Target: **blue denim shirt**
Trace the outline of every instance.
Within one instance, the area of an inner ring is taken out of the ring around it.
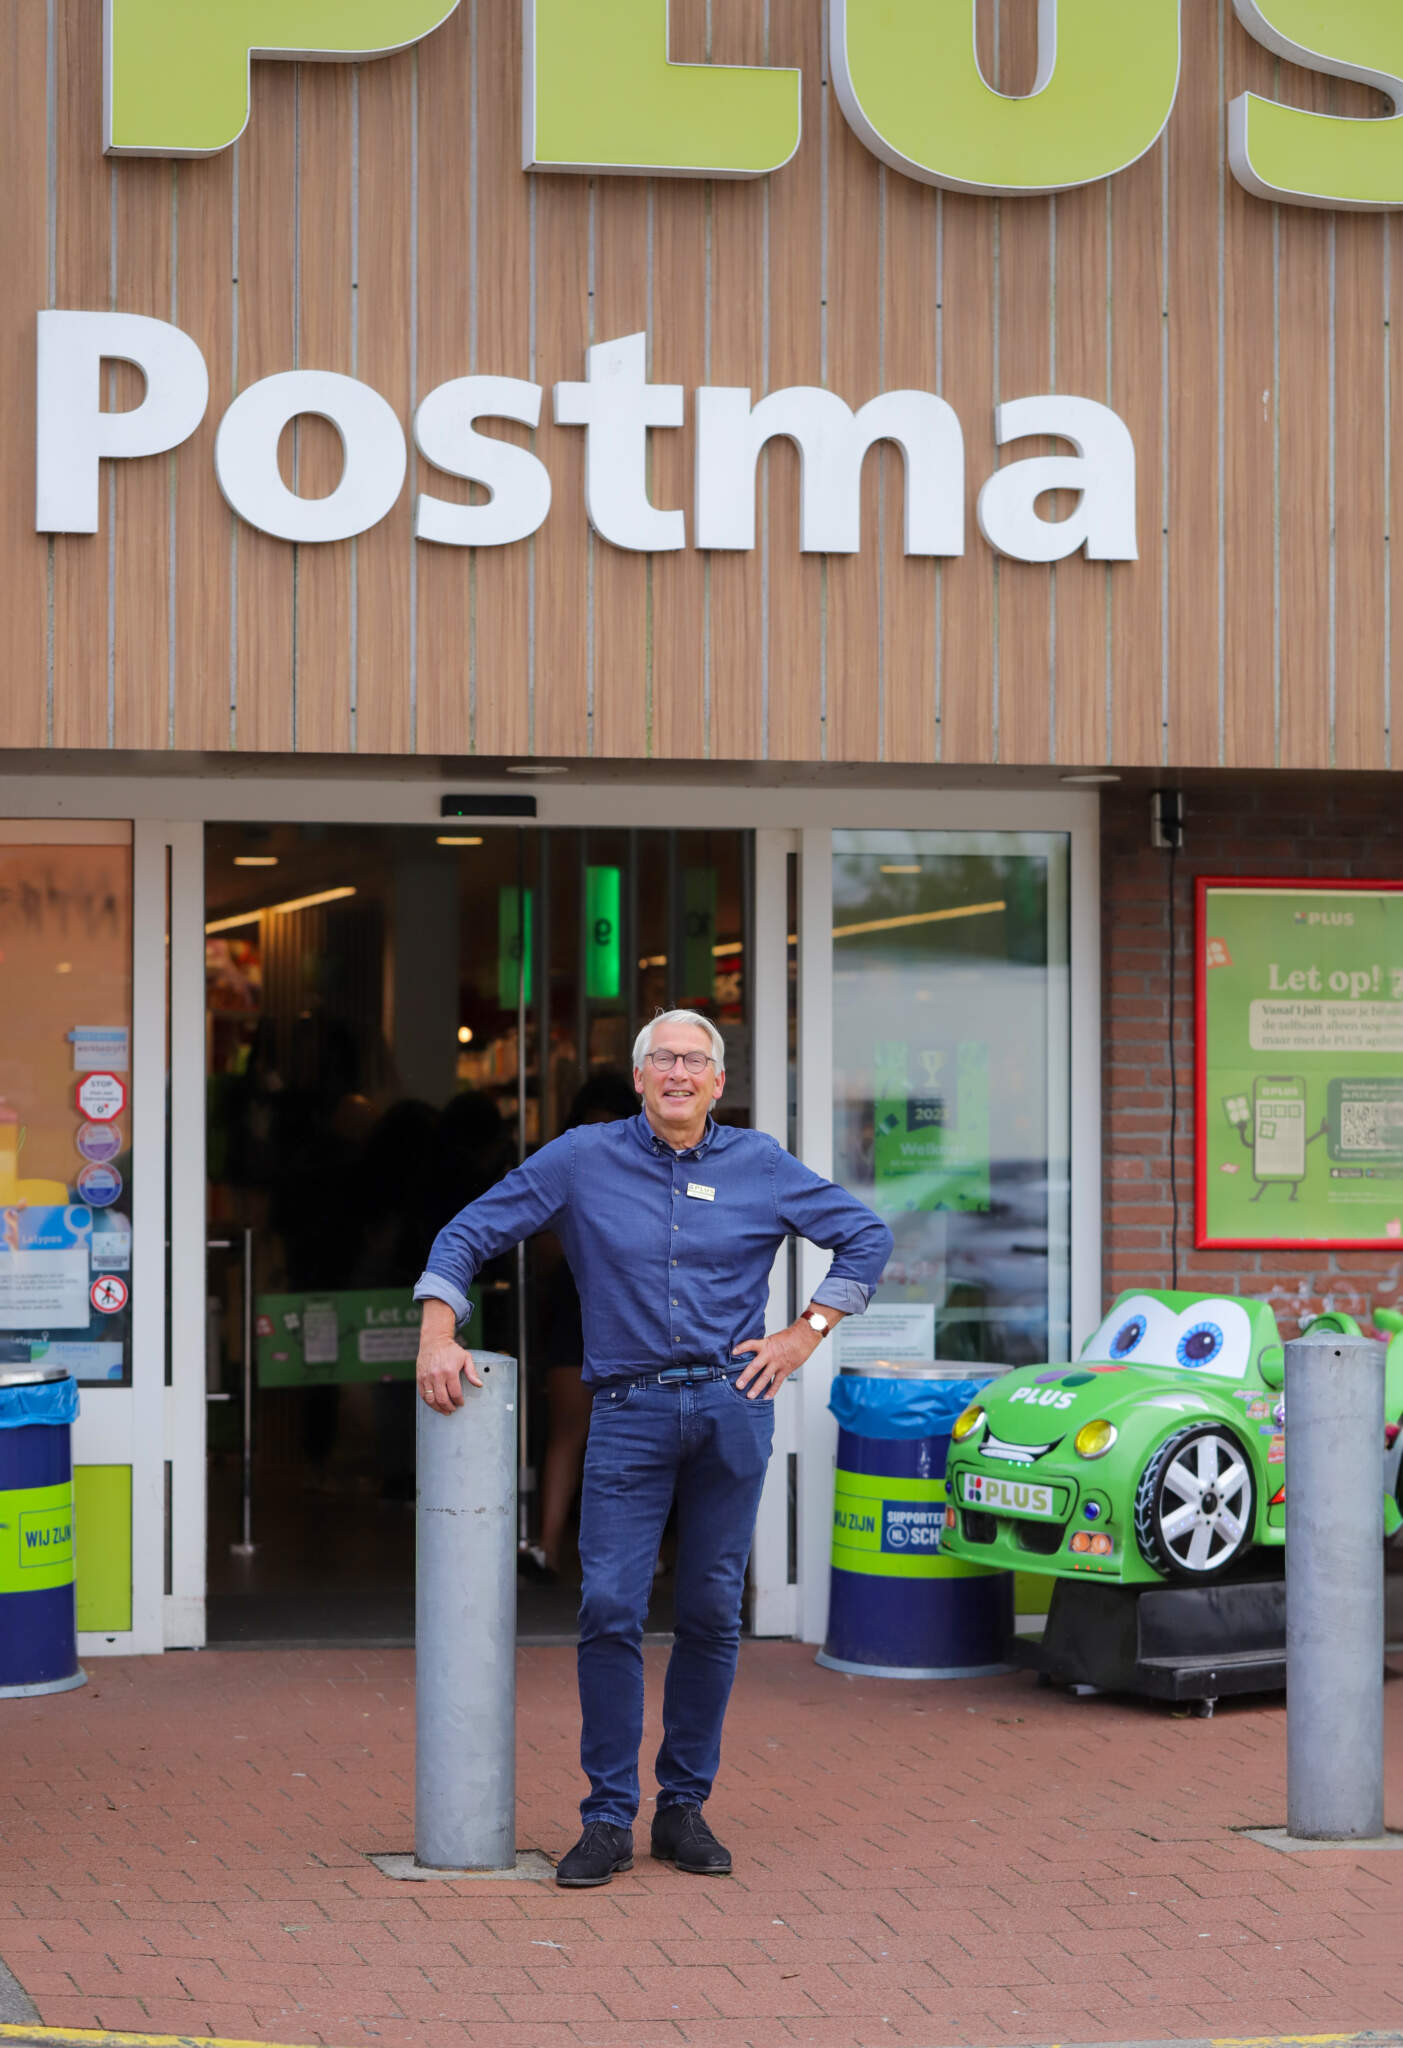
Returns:
[[[659,1139],[643,1113],[628,1121],[577,1127],[550,1143],[450,1221],[436,1239],[414,1297],[445,1300],[462,1323],[471,1312],[466,1293],[481,1265],[531,1234],[550,1228],[561,1238],[580,1295],[584,1329],[584,1379],[593,1384],[685,1364],[729,1365],[737,1343],[763,1336],[770,1272],[778,1247],[790,1232],[837,1253],[814,1300],[851,1314],[863,1313],[891,1253],[892,1233],[868,1207],[801,1164],[769,1135],[710,1122],[699,1145],[679,1154]]]

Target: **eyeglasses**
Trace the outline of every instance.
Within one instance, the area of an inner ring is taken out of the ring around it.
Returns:
[[[708,1065],[714,1064],[712,1057],[695,1050],[680,1053],[659,1049],[645,1054],[643,1058],[661,1072],[671,1072],[679,1061],[690,1075],[700,1075]]]

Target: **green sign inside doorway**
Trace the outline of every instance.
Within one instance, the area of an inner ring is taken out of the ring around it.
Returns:
[[[622,981],[621,906],[621,872],[617,867],[591,866],[586,869],[586,994],[589,999],[616,999],[620,996]]]
[[[501,1009],[516,1012],[522,993],[528,1006],[533,998],[532,968],[533,892],[505,884],[499,891],[498,1001]]]

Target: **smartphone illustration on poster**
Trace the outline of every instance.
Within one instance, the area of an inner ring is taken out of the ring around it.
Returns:
[[[1306,1174],[1306,1082],[1302,1076],[1257,1076],[1253,1085],[1252,1149],[1254,1178],[1260,1183],[1301,1181]]]

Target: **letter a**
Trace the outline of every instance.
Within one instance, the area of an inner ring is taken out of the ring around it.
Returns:
[[[455,11],[459,0],[105,0],[105,52],[104,147],[109,154],[196,156],[216,154],[237,140],[249,120],[250,61],[254,56],[292,60],[356,61],[389,54],[421,41]]]
[[[1013,196],[1068,189],[1116,174],[1150,149],[1165,126],[1176,98],[1180,51],[1179,0],[1038,0],[1039,68],[1032,94],[1014,98],[992,90],[981,73],[975,43],[975,0],[831,0],[831,59],[834,82],[845,117],[864,144],[886,163],[916,180],[963,191]]]
[[[1312,207],[1375,210],[1403,207],[1403,15],[1392,0],[1235,0],[1235,12],[1249,34],[1263,46],[1292,63],[1373,86],[1392,102],[1392,115],[1375,118],[1341,117],[1283,105],[1249,92],[1232,101],[1229,111],[1229,157],[1234,176],[1245,189],[1261,198]]]
[[[800,146],[800,73],[793,69],[673,63],[668,54],[669,0],[523,0],[523,163],[526,170],[585,173],[654,174],[687,177],[758,177],[782,167]]]

